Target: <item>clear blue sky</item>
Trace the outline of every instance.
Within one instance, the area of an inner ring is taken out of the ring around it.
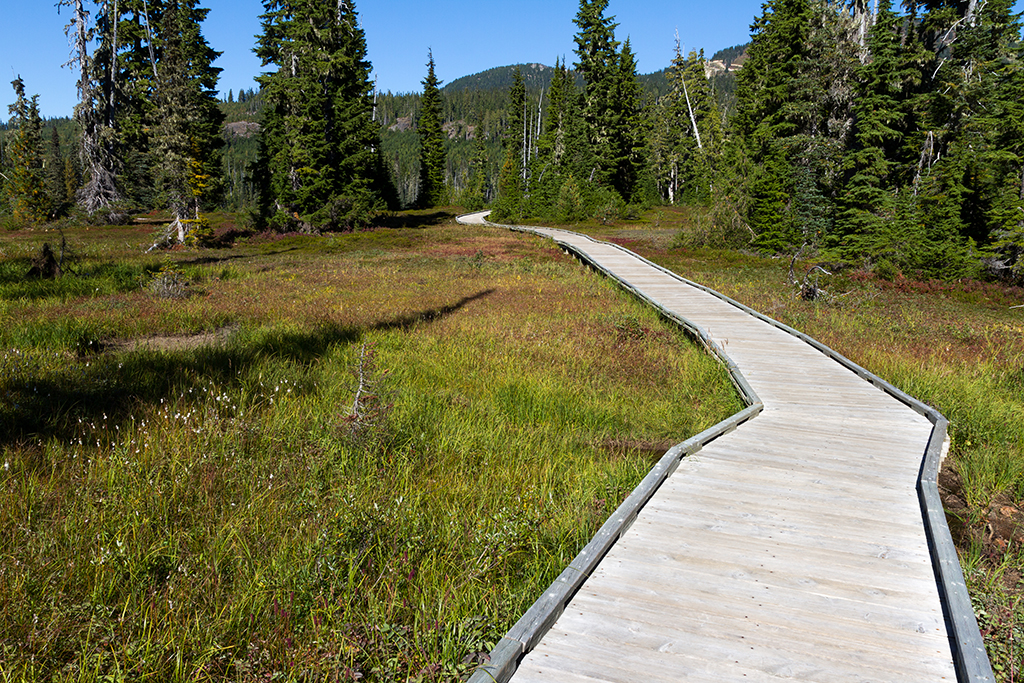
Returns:
[[[562,55],[573,61],[574,20],[579,0],[515,0],[472,2],[465,0],[355,0],[366,35],[369,53],[381,91],[419,92],[429,49],[433,50],[438,77],[446,82],[491,68],[516,63],[552,63]],[[75,75],[64,65],[70,52],[63,30],[70,13],[65,7],[58,16],[54,0],[3,0],[0,28],[0,120],[8,120],[8,106],[16,99],[9,82],[21,74],[29,95],[38,94],[43,117],[70,115],[76,100]],[[672,58],[676,28],[686,50],[704,48],[709,55],[719,49],[748,41],[751,20],[760,12],[761,0],[733,0],[721,3],[698,0],[611,0],[608,11],[618,22],[617,37],[622,41],[629,35],[643,74],[665,68]],[[252,52],[263,7],[261,0],[207,0],[201,5],[211,9],[203,31],[210,46],[223,53],[215,65],[223,69],[220,82],[221,92],[251,88],[262,67]]]

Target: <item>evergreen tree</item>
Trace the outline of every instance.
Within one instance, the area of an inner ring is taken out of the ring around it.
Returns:
[[[989,262],[997,275],[1024,283],[1024,177],[1024,48],[1020,41],[1021,15],[1012,13],[1011,0],[988,0],[980,10],[977,27],[988,47],[981,55],[983,59],[978,68],[981,75],[977,84],[978,109],[970,125],[978,144],[980,173],[978,183],[982,215],[977,218],[985,225],[985,240],[993,244],[997,258]]]
[[[38,95],[26,98],[23,80],[19,76],[12,83],[16,96],[16,102],[9,106],[11,133],[8,138],[7,151],[9,172],[5,186],[10,210],[16,221],[30,223],[43,222],[47,217],[48,203],[45,182],[41,133],[42,124],[38,109]]]
[[[445,182],[446,164],[447,164],[444,134],[442,128],[441,113],[442,105],[439,87],[440,83],[435,74],[435,63],[431,51],[429,56],[427,77],[422,81],[424,88],[420,104],[420,114],[418,128],[420,143],[420,173],[419,193],[417,204],[422,208],[429,208],[447,203],[448,194]]]
[[[484,137],[484,132],[482,126],[478,126],[475,134],[474,151],[471,163],[469,180],[467,188],[463,195],[463,203],[466,210],[475,211],[482,209],[485,205],[487,200],[488,165],[488,157]]]
[[[742,154],[732,156],[748,160],[750,168],[741,190],[746,196],[746,219],[760,249],[771,252],[795,250],[801,243],[816,243],[830,228],[831,198],[840,179],[841,162],[850,129],[852,98],[852,73],[858,49],[848,25],[850,16],[837,12],[836,6],[816,0],[770,0],[753,26],[749,58],[737,78],[737,113],[733,121],[733,131],[743,146]]]
[[[741,140],[754,173],[747,181],[746,193],[749,197],[747,220],[758,239],[761,247],[771,251],[780,251],[789,247],[799,238],[794,233],[794,221],[788,210],[795,173],[782,140],[797,133],[795,122],[788,118],[786,104],[792,100],[791,94],[803,63],[811,22],[809,0],[769,0],[751,28],[752,38],[747,60],[737,78],[737,112],[733,122],[734,129]]]
[[[96,46],[91,61],[96,114],[101,122],[96,135],[101,138],[106,157],[104,162],[116,176],[117,191],[137,206],[151,206],[154,202],[154,180],[150,142],[156,104],[157,68],[160,52],[155,29],[161,22],[164,0],[100,0],[95,27]]]
[[[63,198],[66,207],[72,206],[76,203],[79,190],[81,186],[81,168],[78,162],[78,156],[71,154],[64,155],[64,163],[62,176],[64,193]]]
[[[538,153],[535,165],[538,170],[531,190],[538,198],[535,204],[541,213],[564,222],[574,222],[584,219],[594,191],[589,179],[596,166],[586,133],[581,113],[581,94],[576,87],[574,73],[570,71],[564,61],[557,60],[548,96],[548,112],[538,144]]]
[[[260,187],[260,221],[280,227],[293,225],[308,230],[351,228],[365,223],[395,199],[380,153],[379,128],[373,120],[373,88],[364,37],[352,2],[339,3],[335,6],[313,0],[264,0],[263,28],[256,50],[264,65],[276,64],[277,69],[258,78],[265,103],[261,125],[261,150],[257,170]]]
[[[504,140],[504,159],[499,175],[497,200],[493,210],[495,220],[515,223],[523,219],[526,165],[526,86],[520,69],[517,65],[513,77],[513,84],[509,93],[508,109]]]
[[[160,36],[161,57],[159,66],[160,74],[156,108],[157,120],[152,144],[158,183],[174,216],[173,228],[178,242],[184,242],[191,227],[200,221],[203,205],[208,206],[217,199],[222,185],[220,148],[224,145],[221,130],[224,118],[216,99],[216,86],[220,69],[211,66],[220,53],[211,50],[201,32],[201,24],[210,10],[196,7],[197,0],[167,0],[163,9]]]
[[[636,128],[642,106],[639,87],[636,81],[635,60],[628,43],[621,53],[614,35],[615,27],[614,18],[604,16],[608,0],[580,0],[580,8],[574,21],[579,30],[574,39],[576,43],[577,67],[585,82],[582,111],[588,139],[595,159],[597,180],[603,187],[614,191],[625,201],[633,200],[638,177],[637,166],[642,130]]]
[[[62,215],[67,207],[65,185],[65,161],[60,142],[60,137],[57,127],[52,125],[49,149],[45,159],[45,178],[48,203],[48,215],[55,217]]]
[[[841,253],[849,257],[887,253],[891,256],[902,249],[912,248],[901,225],[908,217],[896,215],[897,194],[909,179],[907,161],[903,156],[910,112],[908,105],[920,74],[902,45],[901,20],[892,12],[889,0],[879,0],[876,23],[869,29],[866,44],[870,58],[857,71],[858,87],[854,105],[854,129],[844,165],[847,174],[833,243],[841,245]],[[896,256],[897,260],[906,261],[906,257]]]
[[[600,180],[607,184],[614,175],[615,170],[611,161],[613,154],[610,149],[614,129],[618,123],[615,119],[617,107],[614,98],[617,92],[620,78],[618,54],[619,43],[615,39],[614,30],[617,25],[612,17],[603,16],[609,0],[580,0],[580,6],[574,22],[578,28],[575,40],[577,47],[575,52],[579,60],[576,65],[585,82],[582,113],[586,126],[588,138],[599,166],[598,173]]]
[[[645,164],[644,146],[646,122],[643,89],[638,80],[636,60],[628,37],[617,57],[617,70],[613,95],[613,107],[609,117],[610,125],[607,163],[612,186],[624,200],[631,203],[642,201],[639,185]]]
[[[918,186],[919,221],[936,256],[927,258],[926,271],[960,275],[970,274],[975,247],[1002,241],[1006,234],[1000,219],[1008,215],[1002,208],[1013,194],[1008,185],[1004,161],[1019,157],[1019,147],[1002,135],[1002,130],[1019,130],[1019,114],[1015,114],[1022,93],[1017,55],[1020,36],[1019,15],[1012,15],[1010,3],[1001,0],[983,3],[972,21],[956,7],[930,6],[925,22],[931,30],[931,40],[942,52],[933,56],[934,77],[928,85],[927,108],[923,123],[930,134],[921,156],[922,175]],[[1004,115],[1006,121],[992,117],[994,111]],[[933,37],[943,28],[942,38]]]

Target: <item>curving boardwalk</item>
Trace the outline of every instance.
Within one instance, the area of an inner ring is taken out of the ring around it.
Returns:
[[[934,434],[932,421],[805,340],[614,245],[564,231],[530,227],[531,232],[550,237],[675,317],[684,320],[731,361],[752,408],[733,431],[680,453],[631,513],[626,512],[609,542],[581,553],[590,564],[570,567],[492,653],[492,663],[472,679],[593,683],[597,681],[733,681],[908,682],[993,680],[972,613],[947,601],[946,594],[963,588],[958,566],[944,568],[954,575],[954,590],[942,583],[934,539],[930,539],[918,489],[923,457]],[[460,219],[483,223],[485,213]]]

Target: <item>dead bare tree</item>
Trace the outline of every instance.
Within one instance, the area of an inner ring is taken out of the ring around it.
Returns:
[[[121,198],[115,183],[112,160],[105,141],[109,136],[95,105],[96,93],[91,73],[92,61],[87,48],[93,37],[93,30],[89,24],[90,12],[84,8],[84,0],[59,0],[56,6],[59,12],[61,7],[72,8],[72,18],[64,29],[71,45],[71,56],[66,66],[78,67],[79,75],[77,86],[79,102],[75,109],[75,118],[81,127],[80,157],[88,176],[86,183],[77,191],[77,199],[81,207],[90,214],[104,208],[108,208]]]

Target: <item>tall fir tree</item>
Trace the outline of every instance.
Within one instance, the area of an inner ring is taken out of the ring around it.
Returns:
[[[520,68],[516,66],[513,75],[513,84],[510,89],[503,147],[503,160],[498,179],[497,199],[493,211],[495,220],[517,223],[522,220],[524,213],[526,134],[526,109],[527,103],[525,82]]]
[[[209,47],[201,31],[201,24],[210,10],[197,7],[197,0],[166,0],[159,29],[161,54],[156,101],[156,123],[152,143],[158,185],[174,217],[172,224],[177,242],[184,242],[190,230],[201,218],[201,211],[218,200],[222,184],[221,157],[223,115],[216,100],[216,87],[220,69],[212,65],[220,54]]]
[[[564,61],[556,60],[555,68],[548,94],[548,107],[542,133],[538,141],[538,154],[534,165],[537,169],[531,191],[537,198],[534,204],[542,215],[564,222],[575,222],[584,219],[593,191],[589,178],[595,166],[594,158],[587,138],[581,113],[580,94],[576,86],[575,76]]]
[[[994,247],[994,257],[987,262],[994,275],[1024,283],[1024,46],[1021,42],[1021,14],[1014,13],[1012,0],[988,0],[979,11],[977,27],[987,48],[980,53],[982,60],[978,67],[980,76],[976,85],[977,111],[970,124],[972,136],[977,142],[979,167],[978,190],[981,215],[977,217],[984,225],[984,241]]]
[[[913,52],[907,51],[901,32],[902,21],[892,10],[888,0],[879,0],[876,21],[869,29],[866,39],[867,61],[857,69],[857,92],[853,107],[854,125],[844,164],[846,179],[843,185],[835,233],[829,240],[846,257],[887,254],[886,258],[907,262],[908,255],[895,253],[913,247],[906,233],[910,217],[897,213],[897,196],[908,181],[909,164],[904,156],[911,118],[910,105],[914,91],[920,79],[920,73],[911,59]]]
[[[733,120],[733,127],[752,165],[753,175],[746,180],[745,192],[749,198],[746,218],[761,247],[772,252],[788,249],[798,238],[794,233],[794,221],[789,212],[789,200],[792,194],[795,172],[781,139],[797,133],[796,125],[787,115],[786,103],[792,100],[791,93],[803,62],[810,29],[810,0],[770,0],[763,5],[763,11],[751,27],[751,43],[748,51],[749,57],[737,77],[737,112]]]
[[[641,178],[644,174],[646,163],[644,147],[647,118],[645,109],[643,88],[638,79],[636,59],[631,47],[631,41],[627,38],[616,58],[615,88],[612,101],[613,108],[609,117],[610,124],[607,165],[610,184],[627,203],[642,202]]]
[[[419,191],[417,201],[417,205],[424,209],[447,203],[448,193],[445,180],[447,159],[444,133],[442,129],[442,102],[439,81],[436,76],[434,59],[431,50],[429,54],[427,75],[422,82],[424,88],[420,103],[420,113],[417,127],[420,143],[420,156]]]
[[[38,96],[26,97],[23,80],[19,77],[11,82],[17,99],[9,108],[10,115],[9,126],[11,130],[7,140],[8,176],[5,186],[10,210],[15,220],[24,223],[37,223],[46,220],[49,206],[45,182],[42,141],[42,123],[38,108]]]
[[[652,128],[649,135],[651,166],[662,199],[671,204],[709,201],[719,158],[722,152],[723,132],[717,102],[705,75],[705,62],[703,51],[693,51],[684,59],[677,39],[675,56],[668,72],[670,90],[659,101],[652,115]]]
[[[578,29],[575,39],[577,60],[576,66],[585,83],[582,111],[588,137],[595,159],[596,166],[593,172],[599,182],[609,188],[615,187],[615,178],[622,171],[616,162],[621,160],[615,143],[622,139],[621,128],[628,125],[622,113],[623,104],[615,99],[622,92],[623,83],[618,43],[614,33],[617,26],[613,17],[604,16],[609,0],[580,0],[579,10],[574,21]]]
[[[831,228],[832,201],[850,128],[852,97],[852,71],[857,62],[856,32],[848,30],[850,18],[836,6],[824,0],[769,0],[751,28],[752,34],[749,56],[737,78],[737,112],[732,122],[732,131],[744,149],[730,157],[750,163],[741,191],[745,194],[746,220],[758,247],[767,252],[795,251],[802,244],[817,244]]]
[[[485,135],[482,124],[476,126],[473,155],[470,164],[470,171],[469,180],[462,201],[467,211],[477,211],[484,208],[487,201],[488,167],[488,157],[485,142]]]
[[[998,187],[1005,183],[994,179],[1002,174],[995,159],[1015,157],[1014,145],[991,144],[1000,138],[1000,130],[1016,127],[1013,100],[1021,100],[1020,80],[1013,76],[1020,37],[1019,15],[1013,15],[1010,4],[1001,1],[981,3],[969,19],[966,7],[930,3],[923,23],[928,27],[925,37],[935,48],[922,125],[930,133],[922,148],[920,181],[918,185],[919,222],[931,247],[927,271],[960,276],[973,274],[977,250],[1002,239],[994,207],[1003,204]],[[1007,126],[990,115],[993,111],[1005,113]]]
[[[47,214],[52,217],[58,217],[62,215],[67,207],[65,185],[65,156],[60,141],[59,129],[55,125],[51,127],[49,146],[45,159],[45,180],[48,203]]]
[[[380,153],[379,128],[373,120],[373,86],[365,42],[353,2],[332,4],[308,0],[264,0],[263,28],[255,51],[265,65],[276,65],[276,70],[259,77],[264,101],[260,138],[260,157],[256,166],[260,195],[258,221],[280,228],[299,228],[311,231],[349,229],[365,224],[395,199]]]
[[[150,146],[156,103],[157,65],[160,55],[155,27],[160,25],[164,0],[99,0],[94,31],[96,43],[91,60],[95,113],[101,123],[95,124],[105,158],[102,162],[116,177],[116,192],[135,206],[151,206],[155,203],[153,166]]]

